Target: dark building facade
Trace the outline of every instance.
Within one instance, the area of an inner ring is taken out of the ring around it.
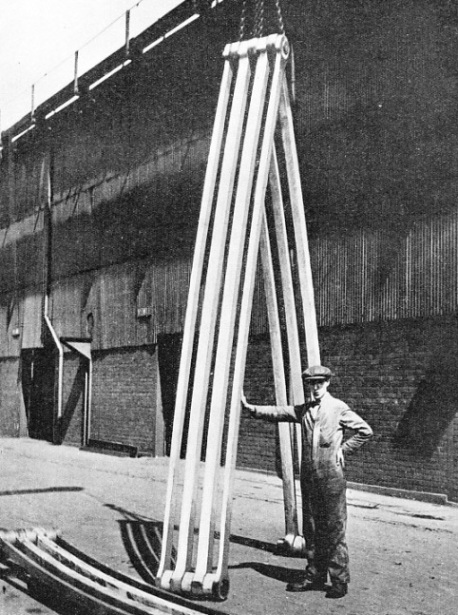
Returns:
[[[28,436],[79,446],[89,437],[134,446],[146,454],[168,454],[181,338],[204,174],[222,68],[223,45],[238,39],[241,2],[226,0],[205,11],[206,3],[186,2],[131,43],[128,57],[124,48],[80,79],[76,101],[56,113],[52,112],[74,95],[70,87],[43,104],[35,113],[3,133],[0,181],[0,428],[2,436]],[[444,494],[458,501],[457,341],[458,265],[458,130],[456,119],[458,100],[458,10],[447,0],[307,0],[282,2],[285,29],[294,51],[289,73],[314,278],[322,359],[336,374],[332,390],[371,423],[376,437],[349,465],[349,479],[368,484]],[[273,393],[265,305],[260,281],[256,291],[245,388],[253,402],[271,402]],[[238,466],[275,471],[277,466],[276,428],[242,417]],[[171,36],[163,36],[198,11],[200,16]],[[125,63],[113,76],[92,87],[105,73]]]

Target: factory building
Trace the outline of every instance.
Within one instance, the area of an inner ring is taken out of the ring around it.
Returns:
[[[58,444],[84,446],[92,441],[160,457],[169,453],[181,341],[201,195],[226,43],[238,40],[242,2],[232,0],[210,3],[189,0],[42,104],[2,134],[0,178],[0,435],[37,438]],[[349,480],[367,485],[442,494],[458,502],[458,394],[455,382],[458,371],[458,120],[458,9],[446,0],[283,0],[282,7],[286,33],[293,50],[288,72],[310,245],[322,362],[335,372],[331,391],[364,417],[374,429],[375,439],[348,465]],[[247,396],[255,403],[274,402],[267,317],[261,278],[256,285],[245,385]],[[238,461],[238,466],[276,472],[278,460],[275,426],[242,416]]]

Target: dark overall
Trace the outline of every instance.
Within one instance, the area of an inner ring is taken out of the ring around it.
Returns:
[[[301,474],[301,487],[303,502],[303,532],[306,544],[306,555],[308,562],[307,572],[310,576],[326,579],[328,571],[332,581],[348,583],[350,579],[348,551],[345,538],[347,517],[346,500],[346,482],[341,460],[338,455],[342,440],[342,429],[340,422],[341,411],[347,408],[327,393],[319,406],[305,409],[302,413],[303,456]]]
[[[372,436],[372,431],[368,424],[343,402],[326,393],[319,404],[296,406],[255,406],[256,415],[262,418],[278,421],[287,420],[300,421],[302,428],[302,451],[301,484],[303,507],[303,533],[306,543],[307,575],[312,578],[320,578],[325,580],[329,571],[331,582],[348,583],[350,579],[348,550],[345,537],[347,516],[346,497],[346,481],[344,473],[342,453],[346,455],[357,449]],[[356,432],[344,443],[343,435],[346,428]]]

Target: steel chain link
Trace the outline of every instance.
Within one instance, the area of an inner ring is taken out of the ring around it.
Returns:
[[[241,18],[239,32],[239,40],[241,41],[246,38],[261,37],[266,35],[266,8],[266,3],[272,0],[243,0]],[[280,1],[281,0],[273,0],[275,9],[276,23],[271,24],[273,29],[281,34],[285,34],[285,30]],[[249,20],[250,24],[248,25]]]

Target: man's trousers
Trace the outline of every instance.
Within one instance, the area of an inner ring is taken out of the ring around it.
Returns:
[[[303,506],[303,534],[306,542],[307,572],[309,576],[326,580],[328,571],[331,582],[348,583],[350,580],[348,551],[346,541],[347,506],[346,501],[346,480],[341,476],[334,476],[330,477],[302,477],[301,483]]]

